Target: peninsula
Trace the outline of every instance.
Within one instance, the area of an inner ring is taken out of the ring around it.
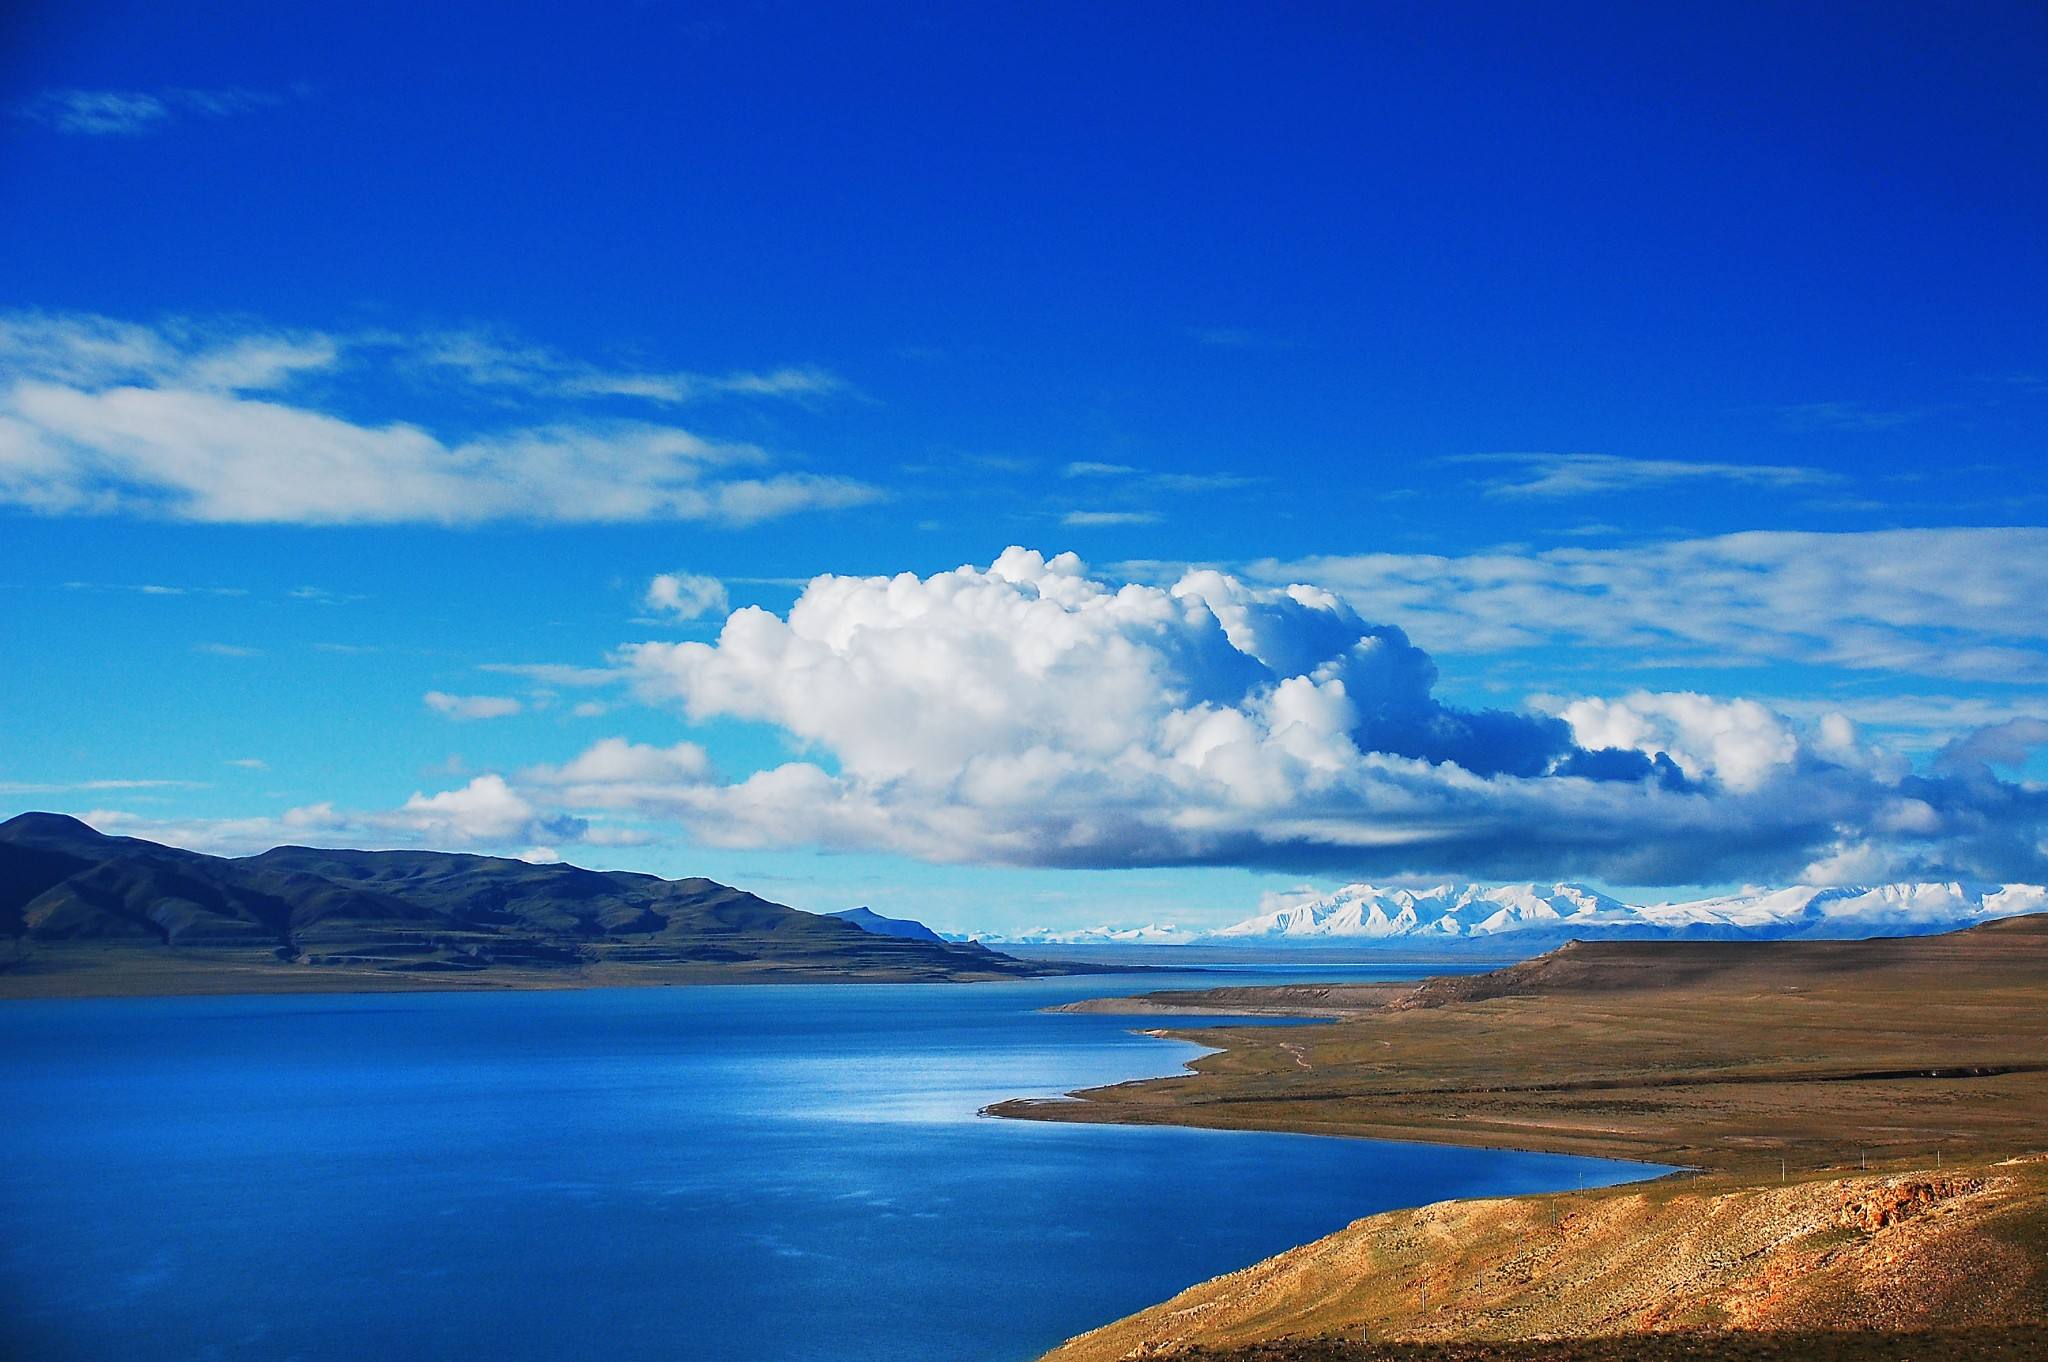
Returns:
[[[1184,1076],[1082,1092],[1069,1100],[1002,1103],[996,1114],[1049,1120],[1163,1123],[1407,1139],[1632,1158],[1691,1169],[1691,1176],[1576,1194],[1452,1203],[1374,1216],[1316,1243],[1191,1289],[1163,1305],[1074,1340],[1050,1356],[1064,1362],[1129,1358],[1364,1359],[2040,1356],[2048,1340],[2048,920],[2029,916],[1936,937],[1832,942],[1582,942],[1504,969],[1401,989],[1297,987],[1149,996],[1131,1003],[1134,1013],[1195,1008],[1293,1010],[1325,1021],[1285,1028],[1206,1028],[1174,1033],[1216,1049]]]

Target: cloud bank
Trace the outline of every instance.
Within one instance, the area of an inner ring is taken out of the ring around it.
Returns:
[[[641,397],[661,404],[684,400],[684,375],[613,375],[534,352],[516,369],[481,380],[458,364],[452,370],[477,382],[527,383],[539,418],[509,427],[485,422],[455,437],[406,420],[367,421],[306,395],[310,380],[360,379],[367,369],[398,388],[407,374],[451,368],[437,358],[447,338],[351,337],[172,324],[153,329],[96,317],[14,313],[0,318],[0,502],[47,514],[134,514],[197,522],[327,524],[692,521],[742,525],[796,513],[860,505],[880,498],[876,488],[846,477],[773,469],[773,457],[752,444],[713,441],[673,425],[583,410],[571,398]],[[772,397],[819,390],[816,378],[741,375],[713,381],[720,391]]]
[[[188,820],[145,817],[126,810],[99,807],[79,813],[85,822],[111,835],[133,835],[225,854],[242,854],[283,844],[350,845],[372,848],[492,849],[550,843],[598,842],[605,839],[582,818],[546,810],[499,774],[478,775],[463,786],[430,794],[418,790],[394,810],[350,810],[325,802],[289,808],[281,816],[238,819]]]
[[[607,667],[496,666],[499,673],[615,687],[686,720],[760,723],[800,750],[799,759],[729,779],[694,742],[663,746],[609,736],[564,761],[484,776],[381,812],[308,805],[276,819],[186,828],[95,810],[94,823],[223,849],[314,839],[489,847],[624,845],[679,831],[711,846],[888,851],[934,862],[1078,868],[1234,865],[1254,870],[1479,879],[1592,879],[1639,885],[1728,882],[2039,881],[2048,876],[2048,787],[2021,774],[2048,743],[2048,715],[2006,716],[1953,740],[1922,767],[1863,736],[1842,712],[1787,713],[1756,700],[1673,691],[1537,696],[1523,709],[1465,709],[1439,699],[1431,654],[1321,584],[1262,585],[1204,568],[1166,586],[1098,579],[1076,557],[1011,548],[990,564],[929,575],[813,578],[785,615],[750,606],[729,614],[714,641],[646,641],[617,650]],[[427,702],[459,718],[500,697],[448,696]]]

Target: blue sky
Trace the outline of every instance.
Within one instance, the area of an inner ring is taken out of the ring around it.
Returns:
[[[867,901],[957,927],[1243,917],[1264,891],[1357,878],[1567,876],[1658,895],[1756,880],[1958,874],[2041,879],[2048,677],[2048,332],[2048,20],[2033,5],[1718,7],[1709,17],[1618,6],[1438,7],[674,6],[123,6],[16,7],[0,80],[0,611],[15,660],[0,684],[0,807],[92,812],[102,825],[232,851],[283,839],[450,844],[732,879],[808,908]],[[1666,754],[1680,776],[1587,779],[1575,753]],[[1375,625],[1406,631],[1398,687],[1352,646]],[[820,592],[790,616],[811,577],[907,574],[897,592]],[[1245,725],[1242,763],[1182,730],[1226,710]],[[657,573],[698,578],[694,613],[648,602]],[[1514,743],[1548,744],[1543,771],[1484,770]],[[1340,711],[1305,718],[1275,701],[1293,677]],[[991,568],[1012,545],[1085,566]],[[1240,595],[1185,587],[1190,567],[1222,571]],[[750,605],[759,629],[720,642],[727,611]]]

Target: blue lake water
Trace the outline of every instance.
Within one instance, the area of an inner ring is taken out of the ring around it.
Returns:
[[[504,993],[0,1003],[0,1354],[41,1359],[304,1359],[308,1362],[427,1358],[1022,1362],[1067,1336],[1381,1209],[1440,1199],[1618,1182],[1656,1169],[1562,1157],[1296,1136],[1047,1124],[978,1117],[989,1102],[1174,1071],[1193,1049],[1132,1033],[1133,1018],[1039,1013],[1050,1002],[1168,986],[1249,981],[1252,971],[1192,978],[1111,976],[977,985],[724,987]]]

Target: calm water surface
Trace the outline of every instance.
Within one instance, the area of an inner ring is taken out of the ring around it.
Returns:
[[[1195,1050],[1131,1033],[1132,1018],[1040,1014],[1047,1003],[1168,986],[1248,981],[1237,975],[1104,977],[980,985],[723,987],[530,993],[0,1003],[0,1355],[44,1359],[511,1359],[947,1360],[1021,1362],[1068,1335],[1378,1210],[1448,1197],[1590,1185],[1645,1175],[1641,1166],[1546,1156],[1295,1136],[1057,1125],[977,1117],[987,1102],[1172,1071]]]

